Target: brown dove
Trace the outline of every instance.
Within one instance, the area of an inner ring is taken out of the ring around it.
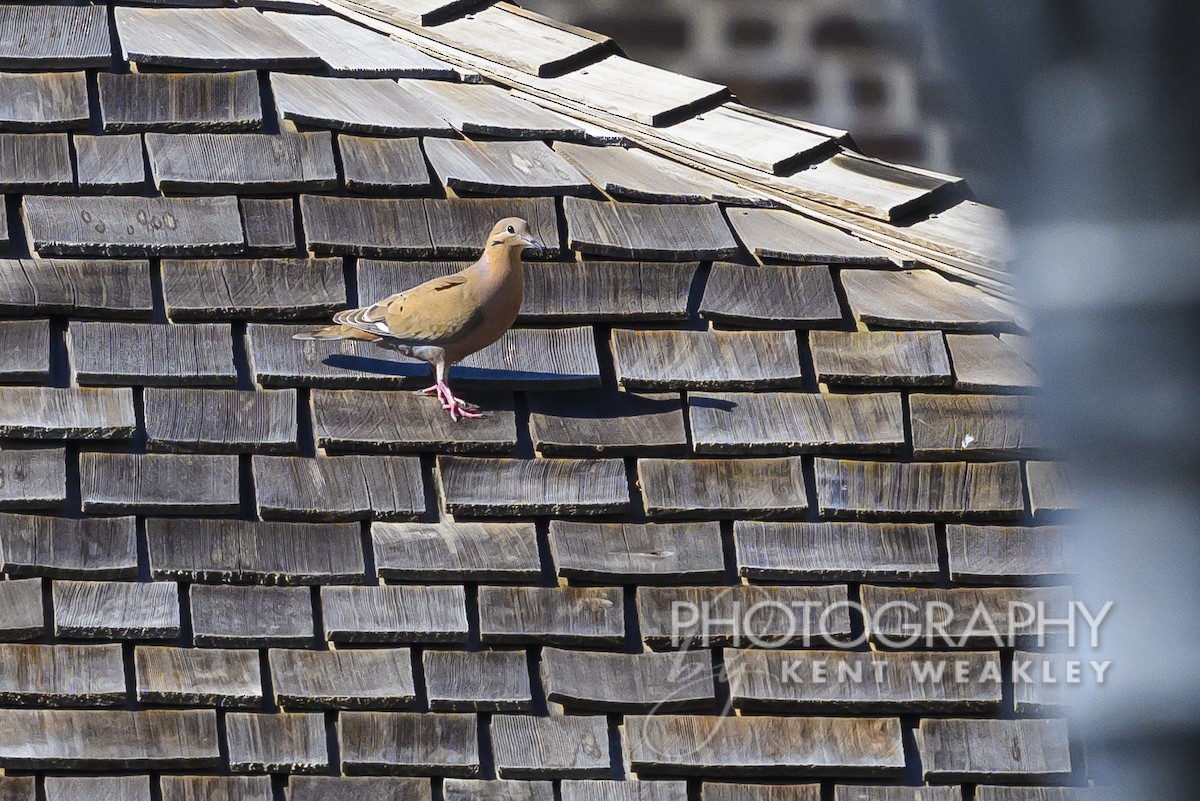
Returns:
[[[500,220],[488,235],[483,255],[473,265],[455,274],[431,280],[366,307],[342,311],[334,316],[334,324],[318,331],[296,334],[295,340],[331,340],[352,339],[372,342],[380,346],[426,362],[432,367],[436,384],[420,392],[437,397],[452,419],[483,417],[475,408],[453,395],[447,384],[447,372],[453,364],[497,341],[514,324],[522,302],[524,284],[521,257],[524,248],[542,249],[543,245],[533,237],[524,218],[508,218]]]

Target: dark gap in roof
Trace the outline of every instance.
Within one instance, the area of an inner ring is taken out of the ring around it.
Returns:
[[[478,584],[474,582],[464,582],[464,588],[466,612],[468,627],[467,641],[465,645],[465,651],[480,651],[484,649],[481,640],[481,623],[480,618]]]
[[[311,403],[311,387],[298,387],[296,391],[297,439],[297,452],[300,457],[315,457],[317,453],[317,446],[314,431],[314,427]]]
[[[713,647],[709,649],[711,661],[714,690],[714,701],[715,707],[712,713],[720,715],[732,713],[732,698],[722,653],[723,648]]]
[[[935,536],[938,553],[938,562],[939,574],[936,586],[943,588],[951,588],[953,584],[950,578],[946,523],[935,523]],[[905,416],[905,424],[908,425],[908,415],[906,411]]]
[[[719,525],[724,568],[724,576],[726,583],[735,585],[741,583],[738,573],[737,556],[733,531],[734,525],[733,520],[720,520]]]
[[[622,780],[626,778],[625,774],[622,744],[619,729],[623,722],[623,715],[614,713],[606,716],[606,724],[608,736],[608,747],[610,758],[610,778],[614,780]]]
[[[422,484],[424,489],[425,511],[417,518],[418,522],[438,522],[442,506],[438,491],[438,483],[435,474],[437,456],[433,453],[424,453],[419,456],[420,460]]]
[[[807,511],[802,519],[809,522],[820,522],[820,517],[815,470],[815,457],[810,455],[801,456],[805,494],[807,501]]]
[[[194,647],[193,636],[194,631],[191,612],[190,593],[191,583],[182,581],[178,584],[178,600],[180,607],[180,633],[176,643],[180,647]],[[146,541],[143,536],[142,542]]]
[[[516,429],[517,450],[515,454],[517,458],[532,459],[536,457],[536,453],[532,440],[530,421],[530,411],[526,392],[515,392],[514,397],[514,409]]]
[[[342,136],[344,132],[336,131],[330,131],[333,158],[337,183],[334,191],[340,194],[349,194],[349,185],[341,151]],[[293,202],[293,208],[298,208],[298,202]],[[269,85],[269,80],[260,82]],[[301,230],[301,226],[297,226],[297,230]],[[297,223],[302,222],[297,218]]]
[[[644,649],[640,628],[640,623],[637,611],[637,586],[630,584],[622,587],[623,614],[625,622],[625,628],[623,644],[626,653],[641,653]]]
[[[150,801],[163,801],[163,797],[161,787],[161,774],[156,774],[152,773],[149,777],[150,789]]]
[[[832,780],[819,781],[820,787],[820,795],[821,801],[836,801],[836,782]]]
[[[915,461],[911,420],[910,393],[901,391],[900,395],[901,405],[901,420],[903,429],[904,443],[903,447],[896,452],[896,456],[906,461]]]
[[[422,649],[414,647],[409,649],[414,688],[414,697],[412,711],[419,712],[429,712],[430,710],[424,667],[423,654],[428,651],[433,649],[429,647]]]
[[[228,743],[226,718],[227,710],[222,708],[217,708],[216,712],[218,720],[217,730],[217,734],[219,758],[219,772],[222,774],[231,774],[230,764],[229,745]]]
[[[280,134],[280,123],[278,113],[270,85],[268,70],[257,70],[256,77],[258,82],[263,121],[261,132],[269,134]]]
[[[69,356],[66,338],[68,320],[64,317],[54,316],[49,319],[49,344],[50,348],[49,357],[50,368],[48,385],[55,387],[69,387],[71,383]]]
[[[63,516],[70,518],[79,518],[83,517],[80,483],[80,470],[79,466],[80,446],[76,443],[67,442],[64,448],[66,473],[65,477],[66,485],[66,495]]]
[[[272,774],[270,777],[272,801],[288,801],[289,797],[287,788],[289,777],[283,774]]]
[[[341,761],[340,746],[338,734],[338,712],[334,710],[326,710],[323,714],[326,739],[327,762],[326,773],[332,776],[340,776]],[[272,779],[278,779],[282,782],[278,790],[282,791],[287,777],[277,776]]]
[[[870,649],[867,639],[866,622],[862,614],[861,601],[861,583],[848,583],[847,595],[849,603],[848,610],[848,615],[850,626],[850,636],[852,641],[861,640],[861,645],[856,646],[855,650],[865,651]]]
[[[118,30],[115,18],[115,4],[109,4],[106,13],[112,59],[107,71],[115,73],[129,73],[131,68],[124,58]]]
[[[21,258],[28,258],[32,255],[29,250],[22,218],[20,213],[21,195],[14,194],[12,195],[0,195],[4,202],[3,211],[6,217],[8,240],[8,257],[16,259]]]
[[[636,523],[644,523],[647,518],[644,497],[639,481],[637,469],[637,457],[630,456],[623,459],[624,463],[628,487],[629,505],[628,510],[622,519]]]
[[[133,437],[130,441],[129,451],[133,453],[146,453],[147,449],[148,435],[145,416],[145,389],[141,387],[133,387],[132,391],[136,428]]]
[[[807,331],[797,331],[798,355],[801,371],[801,385],[798,391],[807,392],[816,392],[820,390]]]
[[[137,564],[137,580],[141,582],[147,582],[151,581],[148,541],[146,530],[146,517],[138,515],[135,519],[135,544]]]
[[[321,585],[312,585],[310,588],[310,595],[309,602],[313,619],[313,629],[315,633],[318,644],[324,644],[322,641],[326,639],[325,628],[323,618],[323,606],[321,600]]]
[[[563,197],[555,197],[554,201],[556,212],[556,220],[559,237],[558,246],[558,250],[562,253],[565,260],[570,260],[575,258],[575,253],[569,248],[569,237],[568,226],[563,199]],[[433,184],[437,185],[441,182],[434,179]]]
[[[377,566],[373,544],[373,538],[371,529],[372,525],[370,520],[360,521],[362,545],[364,561],[364,583],[373,584],[378,581]]]
[[[1021,482],[1023,486],[1022,493],[1024,507],[1021,524],[1032,527],[1035,523],[1032,506],[1031,493],[1032,489],[1029,485],[1030,481],[1026,479]],[[1028,477],[1028,459],[1020,459],[1019,461],[1021,476]],[[1059,523],[1063,522],[1058,515],[1051,513],[1046,519],[1037,521],[1043,523],[1048,522]],[[908,420],[908,412],[905,408],[905,415]]]
[[[494,780],[498,778],[493,753],[490,725],[493,715],[489,712],[479,712],[477,716],[477,745],[479,756],[479,770],[477,778],[484,780]]]
[[[558,587],[558,580],[552,553],[549,543],[549,518],[537,518],[534,523],[539,557],[540,572],[540,585],[547,587]]]
[[[252,464],[252,454],[246,454],[238,455],[239,515],[241,519],[252,521],[258,520],[256,496]]]
[[[530,685],[531,699],[530,714],[538,716],[545,716],[549,714],[548,705],[546,699],[546,692],[543,685],[540,667],[542,656],[542,647],[530,645],[526,649],[526,655],[527,667]]]
[[[87,132],[93,135],[104,134],[99,95],[98,79],[96,71],[88,70],[86,74],[86,89],[88,97],[89,115],[89,124]],[[78,177],[77,161],[74,148],[71,148],[71,158],[73,174]],[[72,136],[72,142],[75,136],[82,131],[77,131]],[[78,186],[78,179],[75,185]]]
[[[131,642],[121,642],[123,672],[127,689],[124,709],[135,710],[142,708],[137,696],[137,683],[135,657],[135,645]]]
[[[163,286],[161,259],[151,258],[149,262],[149,271],[152,309],[150,323],[167,323],[168,319],[165,306],[165,296]]]
[[[35,801],[47,801],[45,786],[46,775],[36,775],[34,778],[34,784],[35,794],[34,792]],[[18,775],[14,773],[13,775]]]
[[[293,227],[296,243],[296,255],[301,258],[305,257],[308,252],[304,229],[303,218],[298,195],[292,195]],[[343,269],[353,271],[355,265],[347,265],[351,257],[343,257]],[[356,279],[346,276],[346,284],[348,292],[352,280],[356,290],[357,284]],[[356,294],[349,294],[350,304],[353,306]]]
[[[830,265],[829,267],[835,295],[841,312],[843,324],[839,326],[828,326],[833,330],[841,330],[852,331],[856,328],[846,292],[841,281],[841,275],[844,269],[852,268],[842,268]]]
[[[236,388],[244,390],[256,390],[255,377],[250,362],[247,334],[248,329],[246,321],[234,321],[231,327],[233,361],[236,374]]]
[[[41,591],[41,603],[43,615],[43,629],[41,635],[31,641],[50,644],[55,641],[54,609],[52,588],[53,584],[51,578],[42,578],[40,587]],[[10,580],[7,576],[6,580]]]
[[[920,755],[916,741],[916,729],[920,721],[920,716],[916,714],[900,714],[902,744],[905,765],[901,780],[902,784],[918,786],[923,784],[923,779]]]
[[[692,280],[689,290],[687,305],[687,316],[690,327],[705,327],[708,323],[700,318],[700,308],[712,268],[712,261],[701,262]]]

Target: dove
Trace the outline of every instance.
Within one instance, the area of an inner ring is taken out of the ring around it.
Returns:
[[[369,306],[343,311],[333,316],[334,324],[317,331],[295,334],[294,340],[362,340],[430,364],[436,383],[420,393],[437,397],[453,421],[485,416],[451,392],[446,378],[452,365],[499,340],[515,321],[522,303],[524,284],[522,253],[526,248],[543,249],[543,245],[532,235],[525,219],[505,218],[496,223],[487,238],[483,254],[473,265],[455,274],[434,279],[388,297]]]

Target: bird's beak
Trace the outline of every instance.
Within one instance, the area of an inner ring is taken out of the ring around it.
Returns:
[[[530,236],[523,238],[523,242],[526,248],[537,250],[543,250],[546,248],[537,238]]]

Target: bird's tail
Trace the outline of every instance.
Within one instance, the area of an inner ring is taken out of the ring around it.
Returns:
[[[350,326],[336,324],[314,331],[297,333],[292,336],[294,340],[341,340],[350,339],[371,342],[376,342],[380,340],[380,336]]]

